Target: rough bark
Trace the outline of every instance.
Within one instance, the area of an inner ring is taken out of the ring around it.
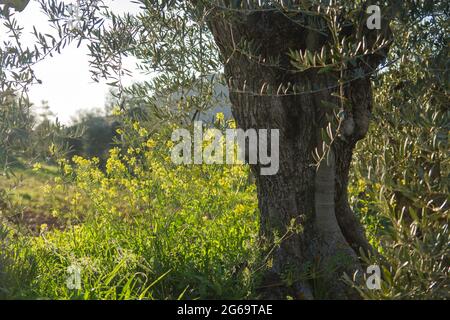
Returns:
[[[328,111],[321,101],[338,102],[331,94],[338,91],[336,74],[320,74],[315,70],[294,73],[287,54],[289,49],[297,50],[301,49],[320,50],[328,40],[325,36],[304,28],[277,12],[256,12],[248,14],[235,14],[233,19],[227,19],[218,12],[210,16],[209,27],[223,56],[226,76],[229,81],[230,97],[234,116],[240,129],[280,129],[280,166],[278,174],[271,176],[260,176],[259,164],[251,166],[256,178],[261,219],[260,231],[262,237],[270,242],[277,236],[284,239],[273,253],[269,269],[264,276],[261,287],[261,298],[283,299],[289,296],[299,299],[326,298],[357,298],[356,294],[340,280],[343,273],[352,274],[361,268],[357,255],[360,249],[370,250],[361,225],[351,210],[347,200],[348,173],[355,143],[366,134],[371,108],[371,81],[366,77],[348,83],[345,88],[345,95],[350,101],[345,120],[345,136],[334,143],[330,159],[316,168],[312,154],[315,148],[321,145],[320,130],[326,125],[325,116]],[[280,84],[297,84],[306,93],[279,95],[275,94]],[[257,58],[244,54],[238,47],[245,41],[253,41],[257,48]],[[302,232],[294,232],[289,227],[294,222],[301,226]],[[279,57],[278,65],[268,64],[268,57]]]

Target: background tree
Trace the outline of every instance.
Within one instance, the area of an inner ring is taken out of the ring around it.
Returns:
[[[207,20],[224,59],[226,76],[229,80],[230,98],[238,125],[244,129],[253,128],[280,129],[280,172],[275,176],[257,176],[257,182],[261,216],[261,232],[264,237],[270,239],[274,236],[288,235],[273,255],[272,266],[263,282],[268,288],[266,296],[279,298],[289,294],[298,297],[312,297],[320,291],[330,298],[347,298],[353,296],[338,279],[345,272],[352,274],[360,268],[357,256],[360,249],[369,250],[363,231],[347,202],[348,173],[354,146],[367,132],[372,104],[370,76],[385,57],[389,35],[386,19],[382,30],[369,31],[366,27],[365,5],[361,3],[352,6],[333,2],[322,8],[320,3],[292,2],[290,7],[269,5],[256,10],[245,4],[237,7],[235,12],[215,7]],[[309,271],[305,266],[319,270],[318,287],[313,289],[301,276]],[[293,272],[294,285],[289,288],[282,280],[286,272]],[[251,44],[252,52],[241,52],[240,46],[246,43]],[[335,129],[329,120],[341,113]],[[292,224],[301,226],[301,231],[297,233],[288,228]],[[328,140],[321,133],[328,127]],[[254,166],[252,172],[257,173],[260,166]],[[314,152],[318,159],[314,160]]]

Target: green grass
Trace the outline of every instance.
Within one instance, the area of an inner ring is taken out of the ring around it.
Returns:
[[[0,190],[3,190],[8,193],[10,201],[13,201],[16,206],[25,206],[40,211],[40,212],[48,210],[51,206],[47,201],[47,199],[42,191],[43,186],[58,175],[58,169],[55,165],[42,164],[40,170],[33,171],[31,167],[22,163],[12,168],[12,174],[6,175],[7,174],[0,175]]]

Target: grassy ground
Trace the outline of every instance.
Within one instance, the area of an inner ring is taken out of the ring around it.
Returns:
[[[19,230],[24,232],[29,231],[35,233],[39,231],[41,225],[45,224],[51,228],[56,227],[61,228],[63,223],[62,219],[58,219],[51,215],[55,202],[64,203],[64,192],[53,189],[51,199],[44,191],[44,187],[51,188],[54,184],[54,180],[58,175],[58,168],[53,165],[39,165],[39,170],[36,170],[29,166],[21,163],[13,168],[12,174],[0,176],[0,189],[3,194],[2,200],[4,209],[3,218],[13,223]]]
[[[96,160],[78,159],[75,166],[63,164],[65,175],[59,175],[56,167],[41,165],[37,170],[21,168],[15,170],[16,178],[1,178],[0,187],[8,190],[9,199],[2,209],[3,222],[0,226],[0,298],[107,299],[245,298],[252,296],[257,271],[261,266],[257,242],[258,220],[255,188],[247,179],[247,167],[206,166],[178,167],[167,165],[168,159],[159,156],[166,153],[148,153],[141,155],[151,167],[142,171],[143,164],[136,161],[137,155],[134,151],[123,157],[113,153],[104,172],[98,170]]]

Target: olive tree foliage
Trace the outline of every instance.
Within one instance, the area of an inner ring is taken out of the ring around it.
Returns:
[[[402,14],[399,21],[391,26],[396,37],[390,51],[390,59],[397,61],[376,81],[374,120],[375,124],[358,147],[354,161],[354,177],[358,179],[364,178],[369,192],[377,185],[382,187],[377,191],[379,200],[376,206],[376,218],[380,220],[380,230],[376,240],[385,260],[381,290],[368,290],[362,287],[363,295],[369,298],[391,298],[442,299],[448,298],[449,286],[449,251],[450,235],[448,227],[448,215],[450,207],[448,200],[450,180],[449,145],[450,114],[449,103],[448,17],[450,6],[447,1],[423,1]]]
[[[23,146],[25,146],[29,142],[31,129],[34,123],[34,118],[29,111],[27,103],[21,100],[8,99],[10,100],[5,100],[5,104],[0,105],[0,135],[2,138],[0,144],[0,162],[2,166],[1,172],[8,174],[7,168],[16,161],[16,156],[23,154],[24,150]]]
[[[276,243],[267,276],[263,281],[263,296],[280,298],[290,295],[298,298],[355,296],[337,280],[343,272],[351,273],[363,271],[358,255],[372,252],[362,229],[348,205],[346,188],[353,147],[366,135],[372,108],[372,79],[379,73],[391,74],[409,51],[423,45],[433,52],[438,34],[426,40],[410,34],[402,45],[402,38],[415,23],[434,23],[447,10],[445,1],[333,1],[306,0],[292,1],[212,1],[136,0],[142,10],[137,14],[114,14],[99,0],[79,0],[79,18],[75,22],[71,14],[73,7],[57,0],[37,0],[55,31],[50,35],[34,30],[37,45],[25,48],[20,44],[21,28],[16,22],[14,9],[4,7],[1,14],[12,40],[4,42],[1,49],[1,93],[16,92],[38,82],[32,70],[35,63],[58,52],[71,42],[86,42],[90,50],[91,73],[94,80],[106,79],[110,85],[118,88],[117,100],[129,95],[144,100],[159,118],[171,121],[195,119],[196,115],[226,98],[216,94],[215,87],[219,82],[227,85],[237,123],[241,128],[280,128],[282,132],[281,174],[274,178],[257,177],[260,206],[262,236]],[[131,71],[123,68],[123,59],[129,56],[138,57],[138,68],[149,76],[148,81],[125,88],[121,79]],[[371,4],[381,7],[381,29],[369,30],[366,23],[370,15],[367,10]],[[326,273],[321,280],[311,279],[318,270]]]

